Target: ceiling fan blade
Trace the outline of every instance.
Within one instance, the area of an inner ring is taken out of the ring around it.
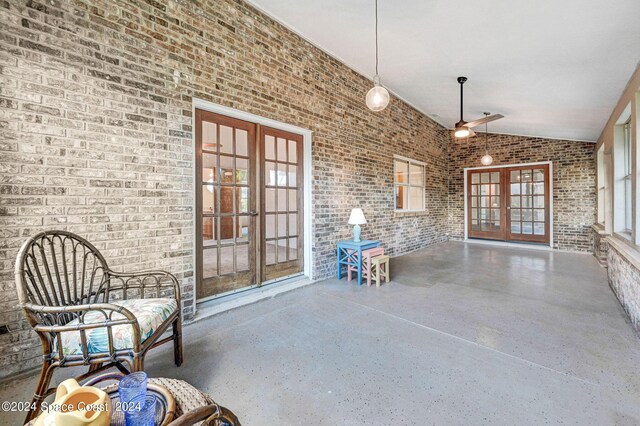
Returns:
[[[465,126],[470,128],[474,127],[490,122],[503,118],[504,116],[500,114],[496,114],[489,116],[466,123]]]

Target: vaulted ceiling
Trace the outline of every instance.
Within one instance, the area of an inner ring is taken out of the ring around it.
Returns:
[[[380,73],[383,85],[396,95],[450,129],[459,118],[459,96],[456,76],[466,76],[464,117],[467,122],[480,117],[484,111],[503,114],[506,118],[489,124],[489,132],[592,141],[597,139],[640,58],[640,1],[636,0],[515,0],[379,0]],[[374,73],[374,0],[249,0],[252,4],[365,76],[372,77]]]

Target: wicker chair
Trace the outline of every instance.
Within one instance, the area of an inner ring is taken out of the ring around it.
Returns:
[[[65,231],[45,231],[27,240],[20,249],[15,266],[15,277],[19,300],[28,321],[40,338],[43,352],[43,363],[39,380],[33,398],[33,410],[28,413],[25,423],[38,415],[42,401],[56,389],[48,387],[55,368],[88,365],[90,370],[76,379],[81,380],[113,367],[124,373],[143,370],[145,354],[154,347],[173,340],[175,364],[179,366],[183,363],[181,334],[180,291],[177,279],[170,273],[159,271],[132,273],[119,273],[110,269],[101,253],[90,243],[81,237]],[[168,329],[172,325],[172,335],[160,340],[160,336]]]
[[[167,378],[150,378],[149,382],[163,387],[169,390],[175,400],[175,412],[176,418],[167,426],[242,426],[235,414],[228,409],[218,404],[207,394],[197,389],[188,383],[182,380]]]
[[[196,425],[201,426],[242,426],[235,415],[229,410],[215,403],[209,405],[197,408],[184,414],[169,424],[168,426],[192,426]]]

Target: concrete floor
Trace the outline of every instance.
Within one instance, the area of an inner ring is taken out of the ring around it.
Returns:
[[[606,282],[606,273],[590,255],[456,243],[447,243],[391,260],[392,282],[377,289],[331,279],[198,322],[185,328],[185,364],[178,369],[173,365],[170,345],[150,353],[146,363],[149,375],[176,377],[189,381],[235,412],[244,425],[285,425],[570,424],[590,425],[640,424],[640,341]],[[3,385],[0,389],[1,400],[25,399],[34,387],[34,378]],[[2,414],[1,424],[17,424],[18,417]]]

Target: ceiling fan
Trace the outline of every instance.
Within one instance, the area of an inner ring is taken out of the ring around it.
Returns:
[[[463,119],[463,85],[467,80],[467,78],[462,76],[457,78],[457,80],[460,85],[460,121],[455,124],[454,136],[457,138],[470,137],[474,136],[476,134],[472,129],[473,127],[503,118],[504,116],[500,114],[496,114],[492,115],[479,119],[469,122],[465,122]]]

